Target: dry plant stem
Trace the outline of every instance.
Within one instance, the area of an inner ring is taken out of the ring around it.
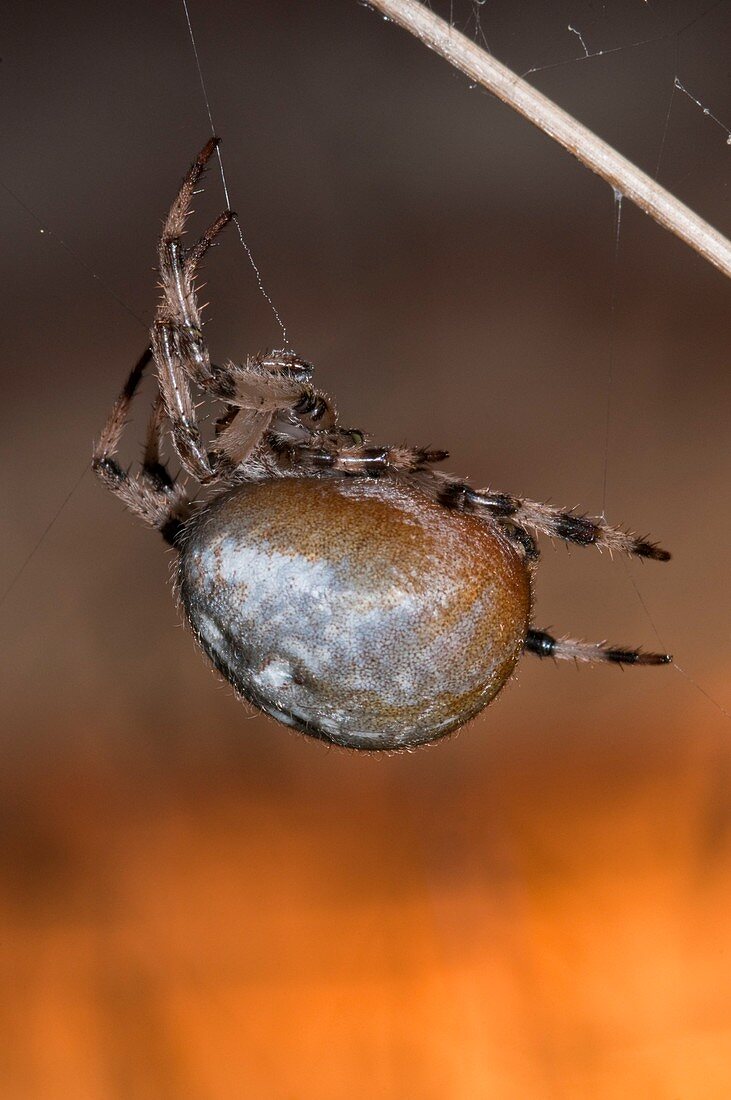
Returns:
[[[370,5],[407,30],[462,72],[472,81],[481,85],[561,144],[581,162],[603,178],[617,191],[631,200],[660,224],[674,233],[731,278],[731,242],[614,149],[541,93],[417,0],[368,0]]]

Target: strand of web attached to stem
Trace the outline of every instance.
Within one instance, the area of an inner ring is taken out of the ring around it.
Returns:
[[[285,349],[289,347],[287,330],[279,312],[264,285],[260,270],[255,261],[250,248],[245,238],[238,216],[234,215],[233,220],[236,226],[240,242],[246,254],[255,275],[259,291],[267,302],[281,330]],[[211,134],[214,138],[217,132],[214,124],[211,106],[203,73],[194,33],[187,0],[182,0],[182,4],[193,51],[201,88],[211,130]],[[216,153],[226,205],[229,211],[232,207],[221,153],[220,146],[216,146]]]
[[[570,152],[583,164],[599,175],[663,226],[676,235],[725,274],[731,278],[731,242],[682,203],[575,118],[442,19],[420,0],[368,0],[368,4],[387,18],[401,26],[463,73],[470,80],[486,89],[518,112]]]

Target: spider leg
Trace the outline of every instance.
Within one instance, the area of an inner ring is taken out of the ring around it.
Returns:
[[[228,407],[227,412],[216,424],[216,436],[214,451],[217,460],[216,465],[218,471],[232,473],[246,461],[261,442],[271,423],[273,414],[268,411],[260,411],[241,408],[233,405]]]
[[[535,561],[537,554],[534,542],[526,530],[542,533],[581,546],[593,545],[659,561],[669,561],[670,554],[653,543],[604,522],[545,504],[487,490],[475,490],[462,480],[433,470],[431,465],[448,457],[448,452],[423,448],[364,446],[362,433],[340,431],[341,441],[325,437],[295,444],[285,436],[272,439],[274,448],[287,455],[293,465],[314,469],[329,469],[356,476],[376,477],[391,471],[407,475],[427,493],[446,507],[488,516],[503,525],[510,536],[522,544],[528,558]]]
[[[214,137],[202,149],[186,176],[165,220],[159,246],[158,267],[162,295],[157,307],[151,340],[161,390],[175,448],[186,471],[201,481],[213,480],[214,466],[203,444],[197,422],[189,380],[205,386],[213,381],[214,373],[202,334],[201,312],[197,301],[195,278],[199,263],[217,236],[233,217],[231,210],[222,213],[191,249],[184,249],[181,239],[197,184],[218,143]]]
[[[301,443],[293,440],[285,435],[271,434],[270,445],[279,454],[286,457],[295,468],[317,470],[329,470],[351,476],[379,477],[392,472],[412,472],[422,470],[431,463],[441,461],[447,457],[447,452],[421,448],[412,448],[400,446],[368,446],[362,431],[347,429],[337,429],[320,437],[315,435],[311,440]]]
[[[512,542],[516,544],[523,555],[525,561],[528,566],[535,566],[540,557],[540,553],[537,541],[531,534],[522,527],[516,524],[500,524],[501,529],[508,535]]]
[[[123,389],[116,401],[93,452],[92,468],[108,489],[122,500],[127,507],[149,525],[161,531],[166,540],[172,543],[177,532],[187,517],[187,501],[170,477],[161,461],[160,449],[164,423],[164,408],[160,398],[156,401],[150,421],[143,463],[139,474],[132,476],[120,466],[114,457],[124,430],[131,403],[148,364],[152,358],[152,350],[147,348],[131,372]]]
[[[207,393],[226,401],[226,412],[217,425],[217,436],[214,448],[218,467],[233,470],[246,460],[276,420],[285,437],[291,438],[293,432],[310,441],[314,432],[331,429],[337,422],[336,410],[330,399],[310,384],[314,368],[292,352],[284,350],[253,358],[241,365],[232,363],[214,367],[214,381],[205,385]]]
[[[197,301],[195,281],[198,265],[218,235],[234,217],[233,211],[228,210],[219,215],[193,247],[188,249],[183,246],[182,239],[197,185],[220,140],[213,137],[202,149],[186,175],[165,219],[158,249],[158,267],[162,297],[156,312],[156,325],[167,325],[173,330],[179,359],[196,382],[203,384],[212,378],[210,359],[202,335],[201,313]]]
[[[321,423],[328,428],[336,423],[336,413],[330,401],[311,386],[312,367],[290,351],[278,351],[240,365],[213,366],[202,335],[202,324],[194,280],[198,266],[213,241],[234,216],[229,210],[220,215],[191,249],[185,249],[181,242],[196,186],[218,143],[214,138],[201,151],[186,176],[165,220],[159,247],[159,270],[162,293],[151,338],[160,384],[176,450],[187,472],[206,483],[232,472],[248,458],[278,414],[286,411],[306,426]],[[215,446],[210,451],[205,449],[197,423],[190,381],[226,403],[226,412],[219,422]]]
[[[255,386],[254,395],[258,401],[266,400],[279,411],[289,411],[310,429],[320,431],[334,428],[337,423],[337,413],[333,402],[328,396],[311,385],[314,367],[295,353],[287,350],[275,350],[268,354],[258,356],[246,366],[246,379],[235,380],[237,388],[243,385],[245,391],[247,381]]]
[[[164,227],[159,248],[158,267],[162,296],[156,311],[155,327],[167,327],[170,331],[170,343],[177,359],[168,365],[168,369],[181,369],[202,386],[210,383],[214,375],[208,350],[203,339],[201,309],[197,300],[197,288],[195,280],[199,263],[216,238],[234,216],[233,212],[225,211],[211,224],[196,244],[190,250],[183,247],[180,236],[168,236],[169,218]]]
[[[580,546],[594,545],[598,548],[661,561],[669,561],[671,554],[655,544],[619,528],[608,525],[601,519],[594,519],[542,503],[521,499],[505,493],[493,492],[487,489],[475,490],[463,481],[434,471],[429,471],[419,478],[419,484],[445,506],[490,516],[501,523],[517,524],[530,530]]]
[[[142,472],[146,479],[152,481],[156,487],[169,492],[174,483],[168,472],[162,457],[162,443],[166,421],[166,412],[162,395],[158,392],[149,421],[143,457]]]
[[[184,253],[184,262],[186,270],[191,277],[195,275],[199,264],[218,235],[235,216],[232,211],[226,210],[219,215],[207,229],[195,245]]]
[[[209,481],[213,476],[213,469],[198,428],[194,404],[189,382],[182,364],[179,342],[173,335],[174,330],[168,325],[161,324],[153,329],[152,342],[158,373],[159,384],[170,426],[174,445],[184,469],[192,476],[201,481]]]
[[[335,425],[337,418],[335,407],[330,399],[311,385],[314,368],[295,353],[287,350],[276,350],[270,353],[249,358],[245,364],[228,363],[214,368],[214,381],[205,386],[209,392],[234,406],[257,411],[267,411],[273,414],[287,412],[312,429],[329,429]]]
[[[643,652],[637,649],[625,649],[606,645],[605,643],[588,643],[564,637],[558,639],[544,631],[528,630],[524,650],[539,657],[552,657],[589,663],[600,662],[611,662],[620,664],[653,665],[668,664],[672,662],[672,655],[649,652]]]

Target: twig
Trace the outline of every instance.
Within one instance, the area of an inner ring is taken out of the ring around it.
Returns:
[[[731,242],[618,152],[541,93],[417,0],[368,0],[370,5],[407,30],[462,72],[472,81],[481,85],[514,109],[563,146],[585,165],[603,178],[617,191],[631,200],[660,224],[675,234],[731,278]]]

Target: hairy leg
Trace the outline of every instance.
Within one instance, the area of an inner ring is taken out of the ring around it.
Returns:
[[[278,417],[285,416],[281,428],[301,428],[304,440],[310,440],[315,430],[330,429],[336,424],[337,416],[334,406],[328,397],[315,389],[310,383],[313,367],[291,351],[274,351],[248,360],[245,365],[229,364],[215,368],[215,379],[205,387],[210,394],[225,401],[227,405],[226,413],[218,422],[215,449],[224,468],[234,469],[247,458]]]
[[[162,292],[151,333],[151,340],[160,386],[175,448],[186,471],[201,481],[211,480],[214,475],[213,465],[201,438],[190,381],[203,385],[213,380],[213,371],[202,333],[201,311],[197,299],[195,280],[199,263],[217,236],[234,215],[228,210],[217,218],[194,246],[186,250],[181,241],[197,184],[218,143],[218,139],[211,139],[201,151],[186,176],[165,220],[159,246],[158,270]]]
[[[169,476],[161,460],[161,443],[165,419],[162,401],[158,397],[151,417],[142,467],[137,475],[131,475],[121,467],[114,457],[124,430],[131,404],[152,354],[149,347],[139,359],[114,405],[93,452],[92,467],[105,486],[146,523],[156,529],[171,543],[188,514],[188,501]]]
[[[604,643],[588,643],[564,637],[556,638],[544,631],[528,630],[524,650],[540,657],[551,657],[588,663],[609,662],[620,664],[649,665],[659,665],[672,663],[672,659],[670,655],[609,646]]]
[[[598,519],[593,519],[548,505],[485,489],[475,490],[463,481],[435,471],[428,471],[419,475],[419,484],[445,506],[490,516],[498,521],[517,524],[530,530],[580,546],[594,545],[598,548],[661,561],[669,561],[670,553],[653,543]]]
[[[534,531],[581,546],[591,545],[660,561],[669,561],[670,554],[647,540],[605,523],[548,505],[486,490],[475,490],[464,481],[432,469],[432,465],[448,457],[448,452],[423,448],[366,445],[351,438],[357,436],[364,440],[363,433],[340,431],[341,439],[315,437],[304,444],[293,444],[286,437],[274,438],[274,446],[290,456],[291,463],[310,469],[333,469],[348,474],[364,476],[378,476],[389,471],[405,474],[426,493],[446,507],[485,515],[503,524],[512,531]]]
[[[330,470],[352,476],[378,477],[391,473],[410,473],[424,469],[431,463],[441,461],[447,457],[447,452],[401,446],[371,446],[362,432],[354,429],[337,428],[331,432],[325,432],[301,443],[294,441],[286,434],[270,433],[269,441],[271,448],[297,469],[310,470]]]

